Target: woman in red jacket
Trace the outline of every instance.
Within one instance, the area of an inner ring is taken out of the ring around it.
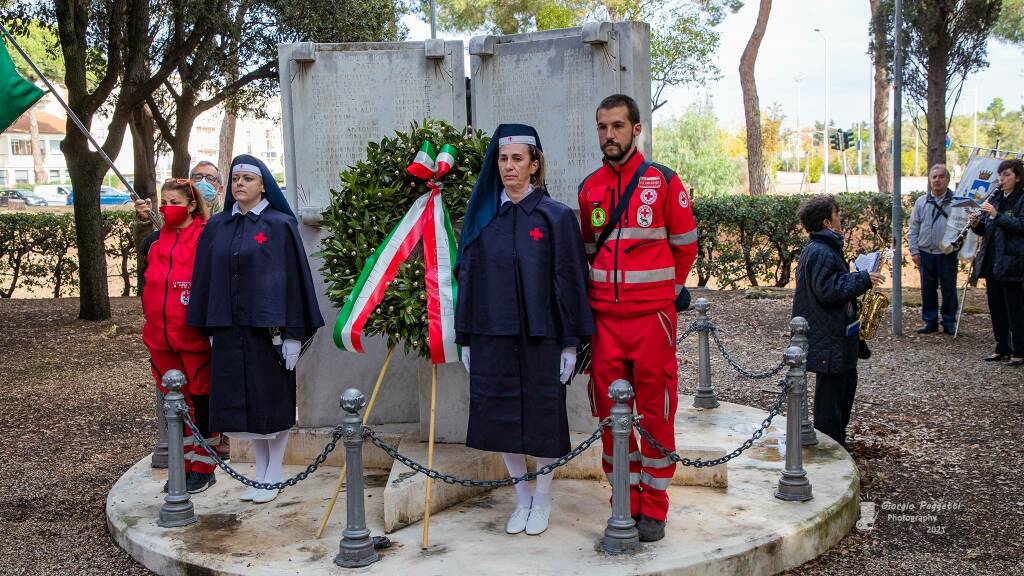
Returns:
[[[216,444],[219,438],[212,437],[208,429],[209,412],[210,342],[199,330],[186,324],[193,268],[199,237],[208,218],[207,208],[189,179],[169,179],[162,184],[160,212],[163,218],[163,226],[156,241],[152,243],[147,254],[148,266],[145,272],[145,289],[142,295],[144,317],[143,340],[150,352],[152,373],[161,392],[167,392],[162,385],[162,376],[170,369],[181,370],[188,382],[181,390],[193,420],[204,437]],[[190,493],[201,492],[215,483],[215,464],[212,456],[193,443],[190,431],[186,426],[183,431],[186,486]]]

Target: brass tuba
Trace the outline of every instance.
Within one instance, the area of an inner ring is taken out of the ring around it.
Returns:
[[[861,297],[859,304],[859,321],[860,325],[859,336],[861,340],[868,340],[872,338],[876,329],[880,322],[883,314],[890,304],[890,298],[872,285],[871,289]],[[892,248],[881,251],[881,262],[890,262],[893,255]]]

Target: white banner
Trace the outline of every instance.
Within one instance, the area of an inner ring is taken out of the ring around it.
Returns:
[[[953,252],[952,243],[967,225],[970,211],[976,210],[996,187],[997,177],[996,169],[1005,158],[1001,155],[997,157],[977,154],[976,150],[969,159],[962,178],[957,186],[941,247],[946,253]],[[977,249],[979,237],[972,232],[968,232],[958,256],[966,260],[972,259]]]

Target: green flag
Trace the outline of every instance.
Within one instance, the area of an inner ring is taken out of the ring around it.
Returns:
[[[0,100],[3,104],[0,108],[0,132],[4,131],[11,125],[27,110],[44,95],[44,91],[22,77],[18,72],[7,50],[6,44],[0,43],[4,47],[0,52]]]

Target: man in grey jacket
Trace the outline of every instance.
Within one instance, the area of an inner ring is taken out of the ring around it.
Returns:
[[[922,296],[922,317],[924,325],[916,331],[921,334],[937,332],[939,327],[940,314],[937,290],[941,289],[942,298],[941,315],[941,324],[945,334],[954,334],[956,327],[956,314],[958,306],[957,289],[958,260],[956,252],[945,254],[940,247],[950,212],[953,193],[949,188],[950,173],[944,164],[935,164],[929,171],[929,192],[918,198],[913,207],[909,223],[908,242],[913,261],[919,267]]]

